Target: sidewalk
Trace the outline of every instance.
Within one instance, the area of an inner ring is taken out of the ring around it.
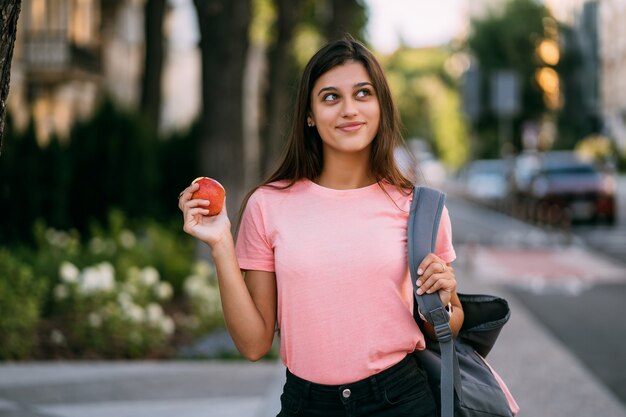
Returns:
[[[226,362],[206,361],[172,361],[168,362],[81,362],[10,364],[0,365],[0,417],[248,417],[267,417],[277,415],[285,368],[277,362],[248,363],[235,361]],[[478,280],[461,266],[456,267],[461,292],[499,294],[509,301],[512,311],[511,319],[502,332],[496,346],[489,356],[490,362],[507,383],[521,408],[520,417],[544,417],[557,416],[586,417],[595,415],[605,417],[626,417],[626,408],[600,383],[520,304],[509,294],[498,287],[490,286]]]

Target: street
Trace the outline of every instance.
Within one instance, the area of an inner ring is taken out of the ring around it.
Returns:
[[[614,393],[622,403],[626,404],[626,345],[626,321],[622,320],[626,313],[626,263],[626,206],[624,202],[626,183],[622,177],[620,187],[619,219],[615,227],[590,225],[577,226],[570,235],[558,230],[545,230],[465,201],[449,192],[447,202],[452,222],[458,262],[473,269],[482,280],[502,286],[515,297],[600,380]],[[458,277],[461,290],[463,277]],[[583,248],[593,248],[592,254]],[[519,343],[533,343],[521,339]]]

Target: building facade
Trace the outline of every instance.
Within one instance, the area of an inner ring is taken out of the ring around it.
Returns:
[[[601,0],[599,3],[601,75],[600,89],[601,93],[601,107],[606,133],[615,140],[616,144],[623,154],[626,154],[626,79],[624,71],[626,67],[626,24],[626,0]]]
[[[23,0],[12,63],[11,92],[8,98],[8,108],[17,127],[24,128],[32,119],[38,140],[43,145],[54,135],[62,139],[67,137],[75,121],[92,113],[100,95],[105,90],[121,103],[132,105],[138,101],[138,78],[141,72],[143,48],[142,16],[143,0]]]

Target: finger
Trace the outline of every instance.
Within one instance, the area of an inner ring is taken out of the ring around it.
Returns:
[[[424,284],[420,286],[417,292],[419,296],[424,293],[429,294],[437,292],[441,293],[444,292],[450,294],[456,290],[456,280],[452,279],[448,277],[443,274],[436,274],[427,280]]]
[[[185,202],[183,206],[184,206],[185,209],[189,209],[197,207],[201,207],[206,208],[210,205],[210,201],[209,200],[197,199],[192,199],[194,200],[189,200]]]
[[[224,197],[224,201],[223,203],[221,212],[217,215],[222,215],[227,216],[227,203],[226,196]]]
[[[445,262],[444,262],[436,256],[431,254],[424,258],[424,259],[420,265],[417,269],[417,275],[427,275],[446,272],[449,269]]]
[[[189,186],[182,191],[179,195],[178,200],[179,205],[178,203],[180,209],[183,210],[183,204],[191,199],[192,194],[199,188],[199,184],[198,183],[194,183]]]
[[[205,216],[209,214],[209,209],[199,207],[195,208],[192,208],[187,211],[187,216],[191,216],[192,218],[196,216]]]
[[[428,266],[434,262],[443,262],[433,253],[429,253],[422,261],[418,267],[417,271],[418,275],[422,275],[427,270]]]
[[[442,262],[435,261],[428,265],[423,275],[428,276],[436,274],[443,274],[447,272],[448,270],[447,266]]]
[[[436,291],[440,288],[441,284],[438,282],[444,280],[443,274],[432,274],[428,276],[424,275],[417,281],[418,290],[417,293],[421,295],[422,294],[427,293],[429,294]]]

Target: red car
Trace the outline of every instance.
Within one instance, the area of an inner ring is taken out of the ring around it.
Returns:
[[[534,209],[534,216],[536,220],[548,223],[567,221],[590,221],[603,220],[611,224],[615,223],[616,210],[615,187],[615,179],[612,173],[602,171],[592,163],[585,162],[573,156],[569,158],[544,156],[541,160],[538,170],[534,173],[527,195]]]

